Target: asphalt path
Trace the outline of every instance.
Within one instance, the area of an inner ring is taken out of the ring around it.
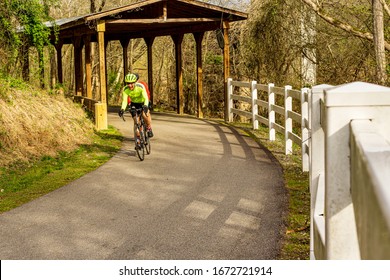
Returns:
[[[63,187],[29,203],[0,215],[0,259],[64,260],[201,260],[214,259],[229,260],[278,259],[283,231],[283,217],[286,211],[287,197],[280,165],[268,152],[252,139],[241,132],[217,122],[172,114],[153,113],[153,124],[152,153],[141,162],[136,156],[132,139],[131,118],[124,122],[114,113],[109,113],[108,122],[118,128],[125,136],[122,149],[110,160],[98,169]]]

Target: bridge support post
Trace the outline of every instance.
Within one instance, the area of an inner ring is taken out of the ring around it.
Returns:
[[[99,57],[100,86],[101,104],[103,105],[98,105],[98,108],[94,108],[100,110],[101,110],[101,114],[95,113],[96,118],[95,119],[95,123],[99,130],[108,128],[107,117],[107,99],[106,66],[105,43],[105,37],[104,39],[105,29],[105,22],[103,21],[98,23],[97,29],[98,33]]]
[[[229,30],[230,26],[228,21],[224,21],[223,24],[223,28],[224,46],[223,50],[224,68],[224,85],[225,105],[225,121],[228,121],[230,117],[229,114],[229,98],[230,98],[228,94],[228,79],[230,76],[230,54],[229,43],[230,45],[229,38]]]

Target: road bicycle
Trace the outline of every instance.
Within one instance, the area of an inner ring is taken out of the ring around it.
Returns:
[[[142,161],[144,160],[145,156],[145,151],[147,155],[151,153],[151,148],[150,137],[148,136],[146,123],[145,122],[142,116],[142,112],[143,110],[142,108],[136,109],[135,107],[131,107],[129,111],[131,112],[131,110],[135,110],[136,116],[135,114],[134,129],[134,136],[135,148],[138,158]],[[122,118],[125,122],[125,119],[123,115]]]

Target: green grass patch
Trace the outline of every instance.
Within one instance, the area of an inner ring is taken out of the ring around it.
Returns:
[[[251,124],[233,123],[232,125],[249,133],[249,135],[270,151],[283,167],[285,186],[288,191],[289,197],[288,215],[285,219],[286,229],[283,245],[281,252],[280,259],[287,260],[306,260],[310,259],[310,201],[309,176],[309,172],[302,172],[300,149],[297,145],[293,145],[293,154],[286,156],[284,153],[284,140],[282,135],[276,133],[276,141],[269,141],[268,128],[261,125],[258,130],[252,130]]]
[[[110,125],[107,130],[96,132],[94,136],[92,144],[80,146],[78,149],[72,152],[61,152],[55,157],[45,156],[39,160],[26,164],[15,165],[7,168],[0,168],[0,213],[10,210],[39,197],[59,188],[84,175],[96,169],[108,160],[120,149],[121,143],[123,138],[115,128]]]

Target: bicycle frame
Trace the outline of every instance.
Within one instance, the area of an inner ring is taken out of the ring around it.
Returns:
[[[143,109],[139,108],[138,110],[134,108],[136,113],[137,114],[133,117],[134,123],[133,129],[134,131],[134,135],[135,149],[140,160],[143,161],[144,159],[145,153],[145,149],[147,154],[150,154],[151,150],[151,148],[150,139],[146,130],[146,124],[144,119],[143,118]],[[123,121],[126,121],[123,115],[122,116]],[[131,109],[127,110],[131,113],[130,111]]]

